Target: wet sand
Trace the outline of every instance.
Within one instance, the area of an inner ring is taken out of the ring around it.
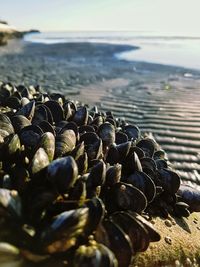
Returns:
[[[194,182],[200,185],[200,106],[200,72],[193,70],[176,67],[140,62],[128,62],[123,60],[119,60],[114,57],[115,53],[132,49],[132,47],[125,45],[115,45],[82,43],[49,45],[28,43],[18,40],[16,41],[12,40],[7,47],[0,47],[0,81],[10,81],[17,84],[40,84],[44,90],[55,92],[59,91],[65,94],[71,99],[75,99],[91,105],[98,105],[102,111],[112,110],[116,116],[123,117],[128,121],[138,125],[143,132],[148,132],[152,133],[162,148],[166,150],[169,159],[184,181],[189,183]]]

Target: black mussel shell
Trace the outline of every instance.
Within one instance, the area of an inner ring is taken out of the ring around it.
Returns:
[[[20,98],[18,97],[20,100],[21,98],[21,105],[22,107],[29,103],[30,101],[28,98],[24,97],[22,97],[22,99],[20,94]]]
[[[29,92],[28,88],[23,85],[19,85],[18,84],[17,89],[20,93],[22,96],[23,97],[25,97],[29,99],[31,98],[31,96]]]
[[[97,267],[95,266],[102,267],[118,267],[118,263],[113,252],[107,247],[94,241],[89,241],[91,242],[87,245],[82,245],[76,250],[73,262],[73,267]]]
[[[11,120],[6,115],[2,113],[0,113],[0,136],[2,136],[2,138],[3,138],[15,132],[13,127],[12,124]]]
[[[98,127],[105,122],[104,121],[104,120],[102,116],[101,115],[97,115],[94,119],[93,117],[93,121],[91,123],[92,126],[94,126]]]
[[[147,204],[147,200],[144,194],[137,188],[130,184],[119,182],[120,183],[116,183],[107,191],[105,197],[105,201],[107,210],[112,213],[113,212],[123,210],[131,210],[139,213],[143,211],[146,208]]]
[[[13,127],[14,127],[16,133],[17,133],[21,130],[27,126],[31,125],[30,119],[29,121],[25,116],[21,115],[16,115],[11,118]]]
[[[129,139],[129,140],[134,141],[138,140],[138,139],[140,136],[140,132],[139,128],[135,125],[127,125],[125,126],[124,127],[124,131],[126,135],[127,133],[127,135]]]
[[[88,111],[86,107],[84,106],[82,107],[78,107],[78,108],[74,114],[72,118],[72,119],[78,126],[85,125],[87,124],[88,118]]]
[[[88,157],[86,152],[83,153],[85,154],[80,155],[76,161],[78,168],[78,170],[79,174],[83,175],[84,174],[88,171]]]
[[[49,165],[49,159],[47,154],[43,148],[39,148],[36,152],[34,156],[33,157],[30,168],[31,169],[31,173],[34,175],[38,173],[42,170]]]
[[[154,183],[150,177],[148,175],[143,172],[139,171],[135,171],[135,172],[131,174],[131,175],[126,178],[126,182],[133,185],[133,186],[137,188],[141,191],[143,192],[146,197],[148,201],[149,202],[150,202],[154,199],[156,192],[156,188]]]
[[[132,144],[129,140],[128,142],[120,144],[116,146],[117,150],[118,150],[120,163],[123,162],[127,161],[126,160],[126,158],[130,152],[131,146]]]
[[[66,130],[73,130],[76,136],[77,141],[79,138],[79,134],[77,124],[75,122],[71,121],[72,122],[67,122],[65,125],[61,126],[61,129],[59,133],[60,134],[64,133]],[[59,126],[60,122],[59,124],[56,126]]]
[[[121,267],[127,267],[130,265],[133,253],[133,251],[130,239],[122,229],[119,225],[112,221],[108,220],[104,220],[102,223],[104,228],[105,228],[107,237],[108,237],[109,242],[108,244],[104,244],[106,245],[113,251],[118,261],[118,266]]]
[[[64,212],[53,218],[53,219],[49,226],[45,227],[45,228],[41,233],[39,236],[38,240],[40,243],[40,247],[46,252],[50,254],[61,252],[63,252],[67,250],[76,244],[77,240],[78,237],[83,233],[85,225],[87,224],[88,218],[88,213],[89,211],[87,207],[83,208],[81,208]]]
[[[67,120],[71,119],[74,113],[76,112],[77,108],[75,103],[71,101],[67,100],[69,101],[67,101],[63,104],[64,116],[66,120]]]
[[[93,126],[89,125],[83,125],[79,127],[79,132],[80,134],[84,134],[86,132],[95,132],[95,130]]]
[[[163,168],[163,169],[158,170],[159,178],[161,185],[165,191],[169,192],[171,194],[175,194],[178,190],[180,186],[180,179],[179,175],[175,172],[168,169]]]
[[[114,213],[110,216],[110,220],[114,221],[116,224],[120,226],[123,230],[129,237],[132,245],[133,251],[134,253],[138,252],[142,252],[146,250],[148,247],[150,242],[150,238],[147,230],[140,221],[138,221],[135,217],[130,214],[126,212],[121,212],[123,211]]]
[[[142,171],[142,166],[138,157],[136,153],[134,151],[131,155],[129,152],[129,154],[124,160],[124,162],[123,166],[122,171],[125,176],[128,176],[137,171],[143,172]]]
[[[7,98],[4,103],[5,105],[6,106],[7,106],[13,109],[19,109],[21,106],[21,99],[18,98],[14,96],[11,96]]]
[[[25,127],[19,132],[19,134],[20,140],[22,144],[26,146],[28,148],[33,148],[37,147],[38,144],[40,140],[40,138],[43,133],[39,126],[34,125],[30,125]]]
[[[200,210],[200,191],[198,189],[188,185],[180,185],[179,189],[178,190],[177,195],[181,197],[182,201],[183,201],[189,205],[189,210],[192,212],[199,212]]]
[[[102,140],[104,146],[108,146],[108,147],[114,143],[115,143],[115,127],[111,124],[108,122],[106,122],[102,124],[99,127],[98,132],[99,136]]]
[[[2,149],[2,155],[0,157],[1,158],[3,159],[4,158],[8,159],[12,161],[13,159],[17,160],[17,156],[18,158],[20,153],[21,147],[21,143],[18,135],[16,134],[10,134],[9,136],[5,137],[4,142]]]
[[[100,198],[94,197],[93,198],[88,201],[87,201],[86,205],[89,209],[89,214],[88,221],[86,225],[85,230],[84,232],[86,236],[93,234],[93,233],[96,229],[98,226],[102,221],[105,215],[105,206],[103,202]]]
[[[166,159],[166,154],[164,150],[157,150],[156,152],[155,150],[154,157],[155,161],[157,159],[164,159],[162,160]]]
[[[90,160],[88,163],[88,167],[89,171],[95,166],[101,162],[103,160],[101,159],[92,159],[94,160]],[[88,172],[88,174],[89,174],[89,173]]]
[[[55,151],[55,139],[54,135],[50,132],[44,132],[46,133],[42,134],[41,139],[40,137],[39,147],[43,148],[46,153],[48,157],[50,163],[53,160]]]
[[[189,207],[190,209],[189,205],[184,202],[177,202],[174,207],[174,210],[175,216],[180,217],[189,217],[190,214]]]
[[[48,107],[51,112],[53,119],[54,122],[57,123],[62,120],[64,119],[64,111],[60,104],[57,101],[51,100],[48,101],[43,104]]]
[[[45,121],[49,122],[52,126],[53,122],[53,118],[50,110],[46,105],[42,104],[37,104],[35,108],[35,111],[34,116],[32,120],[32,124],[37,125]]]
[[[110,146],[110,147],[107,153],[106,160],[106,161],[112,165],[116,164],[120,162],[120,155],[118,150],[116,146],[117,145],[114,145]]]
[[[9,125],[11,125],[11,121],[9,117],[5,114],[4,113],[0,113],[0,122],[2,123],[3,122]],[[12,131],[11,132],[12,134]]]
[[[16,115],[21,115],[25,116],[28,120],[32,121],[33,115],[34,117],[35,109],[35,101],[33,101],[35,100],[31,101],[25,105],[20,109],[17,111]]]
[[[145,155],[144,151],[140,148],[136,146],[131,146],[129,153],[131,153],[135,152],[137,155],[139,159],[141,159],[145,157]]]
[[[168,168],[168,164],[166,160],[162,159],[156,159],[155,162],[158,170],[159,169]]]
[[[148,233],[149,239],[150,237],[150,242],[156,242],[160,241],[161,237],[159,233],[155,230],[152,224],[153,223],[148,222],[145,218],[138,214],[134,212],[131,212],[131,215],[138,221],[143,224],[143,225],[147,231]]]
[[[101,161],[93,167],[92,168],[90,172],[86,183],[88,188],[92,188],[94,189],[98,186],[100,186],[104,184],[106,176],[106,166],[104,162],[102,161]]]
[[[156,144],[154,140],[149,138],[144,139],[140,140],[137,144],[137,147],[141,148],[144,152],[146,157],[148,157],[152,158],[154,154],[156,148]]]
[[[86,189],[86,182],[84,178],[83,177],[79,177],[81,178],[77,179],[74,185],[69,191],[69,198],[70,200],[74,200],[78,202],[77,203],[80,207],[80,205],[85,203],[86,199],[87,192]]]
[[[157,167],[156,163],[153,159],[148,157],[145,157],[141,159],[140,160],[142,167],[142,168],[144,172],[149,170],[149,169],[153,171],[154,172],[156,172]]]
[[[36,185],[34,180],[33,182],[33,180],[28,184],[27,189],[24,193],[23,198],[24,206],[23,206],[25,213],[25,219],[32,225],[39,228],[43,227],[43,223],[45,226],[46,224],[49,219],[49,215],[50,215],[48,211],[49,207],[51,207],[52,203],[56,203],[55,202],[57,196],[55,192],[51,191],[44,187]],[[45,221],[45,217],[48,217],[47,221]]]
[[[96,133],[92,132],[87,132],[80,136],[80,140],[81,142],[84,141],[84,142],[88,157],[90,160],[97,159],[101,158],[103,153],[102,146],[102,141],[98,136]]]
[[[99,141],[99,139],[98,135],[94,132],[87,132],[83,134],[80,136],[80,141],[82,142],[84,141],[85,146],[88,146],[94,144]]]
[[[56,158],[65,155],[70,152],[75,148],[76,144],[76,136],[73,130],[69,129],[70,130],[66,130],[62,133],[56,136],[55,143],[55,156]]]
[[[41,121],[38,125],[42,130],[45,134],[45,132],[51,132],[55,137],[55,131],[52,125],[47,121]]]
[[[71,156],[66,156],[68,157],[59,158],[55,160],[54,160],[48,165],[47,170],[47,180],[48,180],[54,185],[58,192],[63,193],[67,192],[68,189],[72,186],[73,186],[76,181],[78,177],[78,169],[77,165],[75,161]]]
[[[6,84],[2,84],[0,87],[0,103],[3,105],[5,105],[5,100],[9,97],[11,96],[13,89],[13,88]]]
[[[105,122],[108,122],[114,126],[115,129],[116,127],[117,126],[115,121],[114,118],[108,117],[106,117]]]
[[[128,142],[128,136],[124,133],[122,131],[118,131],[117,133],[116,131],[116,140],[115,141],[117,145],[120,144]]]
[[[62,94],[58,93],[51,93],[50,95],[50,99],[53,100],[54,100],[62,104],[65,102],[65,98]]]
[[[29,181],[30,177],[30,175],[26,167],[24,165],[23,167],[20,160],[19,163],[18,163],[10,168],[10,173],[12,182],[12,186],[14,190],[18,191],[18,192],[20,195],[23,194],[24,191],[26,191],[27,181]]]
[[[141,159],[140,160],[142,167],[143,172],[147,174],[152,180],[155,180],[156,179],[156,175],[157,167],[156,163],[153,159],[148,157],[145,157]]]
[[[85,153],[85,149],[84,142],[82,142],[78,144],[71,152],[71,156],[76,160]]]
[[[22,214],[22,205],[20,196],[19,196],[17,191],[0,188],[0,204],[1,214],[6,214],[10,215],[13,219],[11,220],[21,220]]]
[[[121,177],[122,165],[120,164],[116,164],[113,166],[108,167],[107,171],[106,172],[105,186],[108,187],[110,187],[116,183],[120,182]]]

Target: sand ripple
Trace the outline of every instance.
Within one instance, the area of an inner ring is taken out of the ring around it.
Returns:
[[[104,96],[101,102],[101,107],[104,111],[112,109],[116,116],[123,117],[130,122],[138,125],[143,132],[151,132],[160,145],[165,150],[172,165],[178,172],[184,182],[191,183],[196,183],[200,185],[200,103],[200,89],[190,89],[183,87],[178,88],[174,86],[171,90],[166,90],[162,88],[144,87],[138,89],[137,86],[131,86],[121,87],[116,85],[116,86]]]

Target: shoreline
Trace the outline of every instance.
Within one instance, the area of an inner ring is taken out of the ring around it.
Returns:
[[[185,70],[189,72],[191,71],[198,74],[200,73],[200,69],[196,68],[185,67],[180,65],[173,64],[173,65],[161,63],[147,61],[145,60],[140,60],[124,59],[117,56],[121,54],[122,53],[124,53],[142,49],[142,47],[140,46],[129,44],[117,44],[106,42],[89,42],[91,41],[85,42],[67,42],[55,43],[49,44],[51,43],[34,42],[23,39],[23,41],[27,44],[38,45],[53,46],[62,45],[71,47],[72,45],[77,47],[85,45],[97,46],[101,46],[101,45],[108,48],[109,46],[112,47],[116,47],[116,49],[120,48],[119,51],[114,52],[114,51],[108,49],[112,54],[113,52],[112,56],[116,59],[120,61],[123,61],[127,63],[131,63],[144,65],[148,65],[148,64],[152,65],[152,68],[155,64],[155,67],[172,68],[183,70]]]
[[[198,50],[194,49],[199,46],[200,39],[197,37],[170,36],[150,35],[138,35],[133,32],[131,33],[123,33],[117,32],[108,34],[107,32],[75,32],[44,32],[34,35],[26,35],[24,40],[34,43],[43,44],[60,44],[58,43],[66,44],[70,42],[78,42],[101,43],[109,45],[119,45],[117,44],[125,45],[136,46],[140,48],[137,52],[132,49],[127,51],[123,51],[116,55],[119,59],[123,59],[127,61],[138,61],[148,63],[165,65],[196,70],[200,71],[200,67],[198,59]]]
[[[90,64],[93,73],[93,65],[99,72],[99,76],[103,76],[101,70],[107,68],[109,75],[113,75],[116,76],[113,69],[114,64],[118,70],[122,72],[130,72],[145,74],[158,72],[168,74],[178,74],[183,75],[187,73],[190,73],[195,76],[200,76],[200,70],[182,67],[142,61],[129,61],[122,59],[118,59],[115,55],[119,53],[138,49],[138,46],[97,43],[91,43],[87,42],[83,43],[69,43],[51,44],[31,43],[21,39],[19,40],[9,40],[8,45],[0,47],[0,58],[5,62],[0,63],[0,69],[4,65],[3,69],[12,62],[14,63],[20,63],[23,66],[18,68],[16,72],[16,76],[21,72],[22,80],[13,80],[15,75],[11,76],[12,80],[16,82],[23,82],[23,73],[26,77],[26,71],[24,70],[23,65],[30,65],[29,62],[24,63],[24,60],[33,58],[33,65],[32,67],[33,77],[36,72],[34,64],[36,64],[40,68],[43,64],[45,68],[48,63],[50,66],[50,70],[53,66],[53,60],[61,63],[66,70],[70,72],[69,66],[71,65],[79,71],[84,64],[89,68]],[[0,76],[0,80],[6,77],[3,72]],[[30,83],[30,81],[26,78],[24,82]],[[11,72],[14,67],[12,65]],[[79,62],[80,66],[77,66]],[[106,78],[105,76],[100,78]]]

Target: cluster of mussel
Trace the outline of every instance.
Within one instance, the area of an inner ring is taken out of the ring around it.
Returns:
[[[113,266],[128,267],[135,254],[146,250],[151,242],[160,241],[160,235],[153,227],[149,220],[155,215],[166,217],[170,214],[177,216],[190,216],[190,207],[176,194],[180,188],[180,178],[169,166],[166,156],[153,139],[142,136],[138,127],[114,117],[111,112],[102,113],[95,107],[90,109],[86,106],[69,100],[59,93],[48,94],[40,92],[39,87],[14,86],[8,83],[2,83],[0,89],[0,215],[0,240],[20,248],[21,253],[27,260],[36,261],[57,261],[69,266],[104,266]]]

